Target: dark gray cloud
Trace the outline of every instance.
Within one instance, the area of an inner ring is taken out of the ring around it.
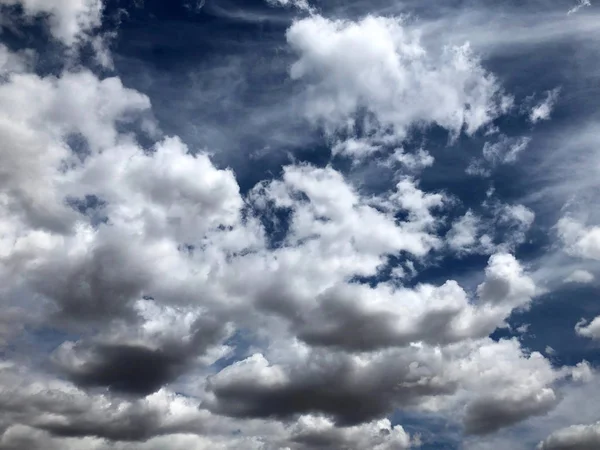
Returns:
[[[297,336],[308,344],[316,346],[335,347],[352,351],[370,351],[390,347],[402,347],[416,341],[423,341],[429,344],[448,344],[465,338],[453,328],[453,320],[457,319],[467,306],[466,302],[461,304],[464,293],[459,289],[447,294],[456,296],[454,304],[444,305],[438,310],[431,309],[420,314],[407,309],[405,314],[411,316],[411,320],[404,320],[390,310],[372,311],[366,310],[358,299],[360,295],[378,295],[373,292],[363,292],[354,295],[337,291],[327,292],[317,300],[320,307],[297,323]],[[427,295],[409,291],[390,295],[389,301],[395,301],[399,307],[413,301],[428,302]],[[487,334],[474,327],[466,332],[475,335],[480,332],[482,337]],[[402,297],[408,297],[405,304]]]
[[[315,413],[331,416],[338,425],[354,425],[381,417],[398,407],[415,405],[427,397],[454,393],[457,386],[454,382],[445,380],[425,369],[416,372],[410,369],[410,359],[408,355],[403,359],[387,360],[384,356],[363,368],[348,355],[316,352],[302,365],[303,371],[298,367],[283,380],[260,379],[261,369],[266,361],[256,354],[246,368],[244,363],[225,370],[209,381],[208,388],[216,396],[216,403],[210,407],[216,412],[236,417],[289,419],[302,414]]]
[[[152,276],[148,261],[143,259],[137,247],[131,244],[122,236],[113,236],[109,231],[106,242],[75,258],[66,258],[64,253],[49,258],[47,262],[36,269],[32,276],[32,285],[41,293],[54,301],[59,313],[59,318],[68,321],[105,321],[115,317],[121,317],[125,314],[132,314],[131,304],[142,297],[144,288],[150,283]]]
[[[558,403],[558,399],[553,394],[547,392],[545,396],[537,397],[532,395],[515,400],[508,397],[504,398],[502,397],[498,398],[490,397],[480,399],[474,402],[467,407],[465,420],[464,419],[465,431],[469,434],[483,435],[495,432],[502,428],[512,425],[532,416],[538,415],[542,415],[548,412]]]
[[[325,296],[319,300],[320,309],[314,312],[298,326],[297,333],[300,339],[311,345],[342,348],[351,351],[367,351],[389,347],[405,346],[415,341],[422,340],[432,344],[445,344],[463,339],[452,331],[451,323],[461,313],[460,308],[450,308],[445,311],[432,311],[425,314],[421,317],[415,317],[411,327],[399,330],[398,318],[392,315],[388,311],[372,312],[361,310],[359,306],[333,296]]]
[[[59,350],[55,359],[59,365],[73,382],[82,387],[105,387],[114,392],[136,395],[147,395],[155,392],[163,386],[175,380],[194,364],[195,360],[209,349],[227,337],[227,324],[213,318],[201,317],[192,324],[189,335],[182,335],[179,341],[172,338],[163,341],[142,343],[127,343],[124,335],[122,343],[89,343],[81,342]]]
[[[29,448],[20,442],[28,442],[27,434],[31,435],[31,443],[35,442],[35,432],[21,433],[22,428],[28,427],[48,432],[51,436],[75,438],[93,437],[116,442],[121,441],[142,442],[157,436],[176,433],[200,434],[208,427],[215,428],[215,419],[207,412],[200,409],[197,401],[162,390],[146,398],[127,400],[120,396],[109,393],[87,393],[83,390],[75,388],[72,384],[58,381],[39,375],[33,375],[33,371],[29,371],[27,376],[23,378],[24,366],[0,369],[0,408],[3,412],[0,422],[0,448],[14,448],[10,445],[24,449]]]
[[[98,345],[92,351],[91,360],[83,364],[83,366],[69,373],[70,378],[78,385],[90,387],[95,386],[104,386],[117,392],[145,395],[156,391],[162,386],[177,377],[184,369],[188,362],[186,355],[171,353],[163,349],[150,349],[142,346],[120,345]]]
[[[161,418],[163,411],[151,410],[143,405],[135,405],[128,410],[126,414],[107,419],[103,419],[99,417],[79,416],[72,416],[70,422],[57,422],[38,425],[38,428],[47,431],[57,437],[83,437],[90,436],[102,438],[114,441],[143,441],[160,434]]]
[[[449,281],[440,286],[422,285],[409,289],[394,286],[388,283],[380,283],[375,289],[356,283],[337,285],[321,293],[314,301],[316,305],[309,310],[300,302],[294,303],[293,294],[283,287],[278,296],[273,292],[267,292],[266,297],[260,297],[262,306],[290,320],[295,333],[300,339],[313,346],[334,347],[351,351],[366,352],[391,347],[403,347],[415,342],[422,342],[432,345],[448,345],[469,338],[482,338],[487,336],[503,323],[514,307],[527,305],[535,293],[535,285],[514,257],[504,253],[498,253],[489,258],[485,281],[477,289],[478,299],[469,299],[468,295],[457,283]]]

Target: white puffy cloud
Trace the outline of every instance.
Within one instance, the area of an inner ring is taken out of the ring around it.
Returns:
[[[532,279],[523,274],[523,270],[516,259],[511,255],[507,254],[496,254],[491,257],[486,272],[486,281],[477,287],[477,292],[482,302],[492,304],[506,303],[515,306],[520,306],[535,294],[535,285]]]
[[[456,137],[462,130],[470,135],[506,110],[511,100],[503,94],[495,78],[483,69],[467,45],[442,49],[427,49],[420,43],[418,33],[405,26],[399,19],[369,16],[357,22],[334,21],[315,15],[295,22],[287,32],[287,40],[300,57],[291,67],[291,78],[307,83],[305,111],[309,119],[324,123],[329,130],[352,129],[356,122],[355,114],[362,110],[369,112],[362,125],[376,130],[392,128],[394,137],[404,139],[411,127],[435,124],[445,128]]]
[[[295,443],[291,448],[322,449],[335,449],[339,448],[350,449],[357,449],[371,448],[375,450],[401,450],[409,448],[411,444],[410,437],[401,426],[392,426],[388,418],[360,425],[343,428],[336,428],[332,421],[322,417],[314,416],[301,416],[291,431],[291,441]]]
[[[585,425],[573,425],[554,432],[538,445],[537,450],[592,450],[600,447],[600,422],[595,424]]]
[[[576,325],[575,329],[578,335],[589,338],[594,339],[600,339],[600,316],[595,318],[590,322],[586,320],[582,320],[578,323]]]
[[[503,242],[499,244],[499,248],[508,249],[514,248],[525,241],[527,232],[531,227],[535,219],[535,213],[527,207],[521,204],[514,204],[512,205],[499,205],[494,208],[497,219],[497,224],[502,227],[506,227],[507,231],[504,233]]]
[[[437,237],[431,232],[437,221],[432,212],[443,205],[444,195],[439,193],[425,193],[418,188],[413,180],[405,179],[398,182],[394,191],[378,198],[364,198],[344,178],[342,174],[329,167],[322,169],[306,165],[285,167],[282,181],[277,181],[255,188],[254,195],[259,206],[269,199],[278,208],[291,208],[293,213],[288,238],[289,243],[297,243],[308,240],[306,247],[316,245],[323,256],[334,253],[339,256],[344,249],[356,253],[357,263],[369,257],[376,258],[372,261],[377,266],[382,255],[406,251],[418,256],[424,255],[439,244]],[[402,210],[408,212],[408,220],[398,224],[393,216]],[[299,195],[307,196],[308,201],[297,200]],[[310,237],[320,237],[314,241]]]
[[[585,360],[579,363],[578,363],[571,369],[571,373],[572,379],[576,381],[585,383],[590,382],[594,379],[595,374],[593,369],[589,363]]]
[[[119,136],[116,124],[130,119],[132,115],[148,109],[150,105],[148,98],[140,93],[123,87],[119,78],[99,79],[88,71],[66,73],[59,77],[48,76],[44,78],[31,74],[13,74],[8,82],[0,85],[0,127],[4,139],[0,150],[3,163],[1,190],[10,196],[8,202],[16,202],[33,225],[42,220],[59,221],[68,220],[69,215],[60,204],[62,198],[53,198],[59,187],[62,166],[76,165],[85,155],[85,148],[79,150],[79,154],[70,151],[67,138],[79,135],[82,139],[81,145],[94,153],[115,145]],[[22,106],[14,110],[17,104]]]
[[[487,434],[520,421],[528,417],[545,414],[555,406],[559,400],[551,384],[557,378],[557,374],[552,368],[550,362],[539,353],[533,352],[528,356],[524,355],[517,340],[513,339],[493,343],[489,341],[478,345],[461,362],[461,370],[465,371],[465,385],[476,395],[466,407],[464,422],[466,432],[472,434]],[[493,391],[485,387],[494,386]]]
[[[582,223],[571,217],[567,216],[560,219],[556,226],[559,237],[563,243],[565,251],[569,254],[575,256],[588,259],[600,260],[600,226],[586,226]]]
[[[467,252],[481,242],[478,236],[480,229],[480,220],[472,211],[468,211],[453,223],[451,228],[446,235],[446,239],[449,247],[453,250],[459,252]]]

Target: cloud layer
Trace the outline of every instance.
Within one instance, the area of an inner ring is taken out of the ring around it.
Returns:
[[[433,416],[454,431],[454,444],[485,443],[556,413],[569,388],[598,380],[594,368],[586,361],[560,362],[525,344],[525,324],[515,331],[513,319],[542,303],[557,285],[594,287],[600,247],[598,219],[567,202],[548,224],[548,210],[500,185],[498,194],[491,180],[504,170],[515,170],[536,142],[527,130],[553,120],[564,89],[544,88],[542,97],[512,91],[469,43],[440,45],[428,34],[434,21],[364,10],[356,17],[319,10],[303,1],[268,2],[269,14],[293,14],[279,36],[290,63],[285,86],[291,87],[289,108],[304,131],[321,135],[319,159],[295,155],[250,186],[219,157],[219,148],[195,148],[182,136],[165,134],[155,116],[152,98],[125,82],[127,76],[86,63],[85,52],[109,52],[100,42],[110,5],[97,1],[0,0],[2,23],[11,33],[37,26],[68,51],[58,69],[40,69],[40,55],[23,40],[0,45],[0,187],[0,351],[0,449],[343,449],[403,450],[431,444],[431,436],[404,418]],[[572,424],[534,439],[539,449],[591,449],[598,445],[597,425]],[[599,316],[568,324],[572,339],[600,339]],[[441,147],[460,163],[449,172],[437,162],[449,156],[430,154],[426,146]],[[530,249],[534,233],[545,233],[557,243]],[[478,153],[460,153],[461,146],[476,148]],[[205,6],[185,14],[201,14]]]

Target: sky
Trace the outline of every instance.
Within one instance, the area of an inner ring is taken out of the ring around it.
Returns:
[[[505,450],[592,450],[600,448],[600,230],[600,9],[590,0],[418,0],[0,0],[0,450]]]

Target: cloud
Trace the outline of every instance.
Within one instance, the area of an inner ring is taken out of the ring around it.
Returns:
[[[571,8],[567,13],[567,15],[570,15],[575,13],[581,9],[581,8],[591,6],[591,1],[589,0],[579,0],[578,4]]]
[[[573,425],[554,432],[537,446],[538,450],[591,450],[600,446],[600,423],[586,425]]]
[[[260,353],[224,369],[209,380],[209,389],[215,396],[213,411],[237,417],[260,417],[291,418],[302,414],[319,412],[332,417],[338,425],[352,425],[380,417],[384,411],[396,408],[444,408],[444,399],[468,403],[465,425],[470,432],[486,433],[514,423],[527,417],[550,410],[558,401],[550,385],[556,376],[547,360],[537,352],[529,357],[522,354],[516,341],[495,342],[484,340],[436,350],[426,347],[415,346],[402,350],[389,350],[375,355],[351,356],[340,353],[330,354],[315,350],[297,356],[293,366],[287,368],[270,362]],[[486,392],[491,382],[497,388],[492,396]],[[505,369],[498,371],[498,361],[503,361]],[[487,410],[479,407],[484,404],[488,406]]]
[[[332,422],[326,418],[310,416],[302,416],[298,420],[291,434],[292,448],[303,449],[337,449],[341,448],[352,449],[372,448],[376,450],[401,450],[411,447],[411,441],[410,437],[401,426],[392,426],[389,420],[385,419],[357,426],[342,428],[336,428]]]
[[[492,383],[496,387],[492,390],[486,389],[465,407],[464,425],[466,433],[480,435],[492,433],[530,417],[544,414],[553,409],[560,400],[550,385],[557,376],[553,371],[548,360],[535,351],[528,357],[515,350],[518,346],[516,340],[506,340],[496,345],[483,345],[464,361],[465,369],[476,370],[470,376],[475,377],[469,381],[482,386],[486,383]],[[496,369],[486,370],[488,364]]]
[[[411,128],[436,124],[448,130],[455,137],[463,130],[470,135],[507,110],[510,101],[503,93],[494,77],[483,69],[467,45],[443,49],[430,49],[423,47],[416,32],[407,27],[398,19],[369,16],[357,22],[330,20],[317,15],[294,22],[287,33],[287,41],[300,58],[291,67],[291,77],[307,84],[305,113],[310,120],[323,123],[328,130],[354,129],[358,124],[383,136],[384,130],[391,129],[393,137],[401,140],[406,138]],[[361,109],[368,113],[361,123],[358,116]]]
[[[594,339],[600,339],[600,317],[596,317],[590,322],[583,320],[576,324],[575,330],[578,335],[589,338]]]
[[[406,365],[420,352],[415,349],[399,354],[392,352],[362,357],[340,354],[331,354],[321,351],[311,351],[305,356],[297,355],[298,359],[289,367],[270,363],[262,354],[256,354],[247,359],[226,368],[209,380],[209,389],[215,394],[215,402],[211,410],[236,417],[270,417],[283,419],[309,413],[319,413],[329,415],[339,425],[346,426],[376,419],[398,406],[416,403],[422,398],[453,392],[456,388],[454,381],[435,376],[436,372],[445,370],[440,366],[441,360],[428,352],[420,368],[418,364]]]
[[[522,137],[521,138],[513,139],[509,138],[504,135],[501,135],[499,141],[493,144],[488,142],[484,143],[483,153],[484,159],[491,163],[492,165],[514,163],[517,159],[518,155],[529,145],[531,139]]]
[[[320,168],[307,165],[284,166],[283,180],[257,186],[253,194],[257,206],[264,205],[265,200],[272,201],[277,208],[290,208],[292,212],[287,240],[292,245],[308,240],[306,246],[319,246],[318,251],[325,257],[333,256],[332,251],[340,253],[345,247],[357,257],[357,263],[368,258],[379,258],[383,255],[405,251],[422,257],[438,245],[438,238],[432,232],[436,225],[436,219],[433,212],[444,204],[444,195],[440,193],[425,193],[418,188],[413,180],[407,178],[399,182],[393,191],[380,198],[366,198],[344,179],[342,174],[330,167]],[[398,223],[393,216],[402,210],[407,213],[407,220]],[[309,201],[297,201],[303,194]],[[320,237],[316,241],[311,237]],[[357,273],[363,271],[357,267]]]
[[[534,106],[531,110],[529,114],[529,119],[532,123],[536,123],[542,120],[548,120],[560,93],[560,88],[556,88],[546,93],[546,98],[540,103]]]
[[[565,251],[569,254],[575,256],[588,259],[600,260],[600,227],[596,226],[587,227],[582,223],[571,217],[566,216],[560,219],[556,226],[559,237],[563,243]]]
[[[564,281],[567,283],[580,283],[584,284],[593,282],[595,278],[593,274],[585,270],[578,269],[571,273]]]
[[[340,154],[349,157],[360,159],[364,158],[376,152],[380,151],[380,147],[371,143],[368,139],[359,139],[351,138],[344,141],[338,142],[332,149],[332,153],[335,155]]]
[[[520,306],[535,294],[535,284],[529,277],[523,274],[523,270],[519,263],[512,255],[506,254],[497,254],[490,257],[486,273],[486,281],[477,287],[477,292],[482,302],[490,304],[500,304],[504,303],[514,306]]]
[[[580,381],[585,383],[590,382],[594,379],[594,370],[588,362],[584,360],[583,362],[577,363],[575,367],[571,370],[571,375],[574,381]]]
[[[26,16],[36,17],[48,15],[48,23],[52,37],[68,46],[72,46],[85,37],[87,33],[100,26],[103,7],[103,0],[61,0],[55,1],[19,0],[0,0],[0,6],[19,6]]]
[[[158,436],[142,442],[108,442],[102,439],[94,438],[59,438],[53,437],[48,433],[29,427],[16,425],[7,431],[0,442],[2,450],[20,450],[24,448],[32,450],[166,450],[202,450],[213,449],[234,450],[239,447],[251,450],[274,450],[279,449],[266,443],[261,438],[238,436],[234,429],[232,432],[233,436],[202,436],[186,433],[176,433],[165,436]]]
[[[480,225],[480,221],[478,217],[474,215],[472,211],[466,211],[468,212],[453,223],[451,228],[446,235],[447,242],[450,248],[456,251],[467,251],[478,243],[477,235],[478,235]]]
[[[300,10],[305,11],[312,11],[312,8],[307,0],[267,0],[267,3],[274,6],[288,7],[292,6]]]
[[[519,156],[530,144],[531,138],[527,137],[511,138],[501,133],[496,142],[485,142],[483,149],[483,158],[476,158],[472,160],[466,169],[466,173],[473,176],[490,177],[493,171],[498,165],[515,164]]]
[[[527,234],[535,219],[535,212],[521,204],[503,204],[494,199],[489,198],[481,204],[480,214],[475,214],[471,209],[455,220],[445,236],[447,247],[460,256],[471,254],[492,254],[496,252],[508,252],[513,251],[526,240]]]
[[[104,394],[89,395],[67,383],[39,375],[32,371],[23,376],[24,367],[4,368],[0,373],[3,383],[0,398],[6,415],[0,425],[4,435],[0,441],[3,445],[13,425],[22,424],[46,431],[57,437],[95,437],[118,441],[133,441],[146,440],[154,436],[180,432],[202,432],[204,422],[211,422],[209,416],[198,409],[197,403],[163,390],[145,398],[133,401],[112,398]]]
[[[19,53],[11,52],[4,44],[0,44],[0,76],[4,77],[9,74],[25,72],[30,64],[34,53],[30,51],[23,51]]]
[[[554,392],[550,389],[546,389],[538,393],[530,395],[524,395],[520,398],[516,399],[504,398],[484,398],[470,405],[467,410],[466,428],[466,432],[470,434],[485,434],[493,432],[499,429],[516,423],[530,416],[545,414],[555,406],[558,400]]]
[[[108,338],[95,338],[93,343],[79,342],[64,342],[55,353],[55,360],[58,364],[76,384],[86,387],[100,386],[109,388],[114,391],[137,395],[147,395],[157,391],[163,386],[175,380],[193,365],[200,356],[204,356],[210,348],[220,344],[228,335],[225,324],[213,319],[201,316],[191,319],[194,313],[181,314],[169,309],[154,307],[155,313],[173,316],[171,320],[159,325],[162,328],[145,331],[153,325],[148,322],[142,326],[142,333],[133,340],[123,333],[113,332]]]
[[[351,350],[365,351],[390,346],[406,346],[414,342],[423,342],[434,345],[443,345],[469,338],[484,337],[503,324],[503,320],[509,315],[513,308],[525,306],[535,293],[535,287],[531,279],[524,275],[520,266],[511,255],[498,254],[491,257],[486,272],[486,280],[478,288],[479,300],[471,302],[462,288],[455,281],[448,281],[441,286],[421,285],[414,289],[395,289],[383,283],[373,289],[363,285],[336,286],[322,293],[316,300],[317,306],[305,313],[298,308],[292,318],[298,337],[312,345],[330,346]],[[473,303],[482,305],[477,308]]]

